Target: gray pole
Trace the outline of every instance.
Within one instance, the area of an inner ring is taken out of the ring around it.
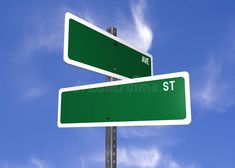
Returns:
[[[106,135],[105,152],[105,168],[117,168],[117,148],[117,128],[115,127],[106,127]],[[109,27],[105,30],[111,34],[115,36],[117,36],[117,29],[114,27]],[[107,81],[113,81],[116,80],[112,77],[107,76]],[[111,118],[109,117],[111,116],[107,116],[107,119]]]

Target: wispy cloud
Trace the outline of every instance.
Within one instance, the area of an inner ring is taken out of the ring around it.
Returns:
[[[119,17],[117,16],[112,23],[117,25],[118,33],[118,37],[128,42],[134,46],[145,51],[147,51],[151,48],[152,44],[153,36],[153,32],[146,16],[146,14],[148,7],[147,1],[143,0],[139,0],[137,1],[131,1],[130,4],[130,8],[131,16],[125,15],[124,16],[122,12],[121,11]],[[95,25],[100,25],[100,21],[101,23],[103,19],[105,19],[100,16],[99,17],[95,14],[88,10],[84,10],[82,17],[91,23]]]
[[[55,54],[49,54],[60,51],[62,57],[63,43],[63,32],[64,14],[67,9],[60,8],[56,8],[51,11],[42,12],[38,13],[36,12],[31,14],[27,21],[27,23],[22,25],[25,29],[25,31],[22,35],[20,40],[21,42],[18,48],[16,45],[14,50],[12,50],[11,56],[14,57],[14,65],[11,70],[12,76],[10,76],[13,81],[17,81],[18,86],[19,98],[24,100],[29,100],[42,97],[48,92],[49,87],[47,82],[42,79],[42,75],[45,79],[46,75],[41,73],[43,68],[38,62],[44,61],[44,65],[45,65],[50,56]],[[37,59],[37,62],[34,61]]]
[[[86,164],[84,158],[80,158],[80,167],[82,168],[86,168]]]
[[[161,149],[155,146],[153,147],[143,147],[127,146],[129,147],[122,146],[117,149],[117,167],[128,168],[199,168],[201,167],[197,165],[199,164],[192,163],[185,160],[178,160],[173,157],[168,153],[163,152]],[[100,165],[104,164],[104,155],[100,155],[100,151],[93,155],[89,155],[89,157],[87,157],[86,163],[89,163],[89,165]]]
[[[139,38],[141,41],[141,43],[137,45],[144,47],[142,48],[147,51],[151,48],[153,33],[150,27],[146,22],[145,17],[145,12],[147,5],[147,1],[143,0],[141,0],[136,4],[132,5],[131,9],[133,18],[134,18],[134,22],[136,27],[135,28],[138,34],[137,34]]]
[[[155,149],[147,149],[135,148],[129,149],[125,148],[122,148],[118,149],[118,154],[117,158],[118,162],[118,167],[127,167],[146,168],[154,168],[159,166],[159,162],[161,157],[159,150]]]
[[[29,38],[30,37],[26,37],[24,47],[22,51],[20,52],[23,52],[22,55],[29,56],[34,56],[35,54],[34,52],[44,49],[42,50],[51,50],[60,49],[58,48],[62,47],[62,34],[56,34],[58,33],[58,29],[57,31],[56,29],[54,33],[52,30],[48,31],[45,30],[45,32],[43,31],[39,28],[37,32],[35,32],[35,34]],[[53,29],[52,27],[51,29]]]
[[[39,159],[35,158],[31,158],[31,162],[28,168],[52,168],[50,167],[49,166],[49,165],[43,161]]]
[[[218,58],[212,57],[210,57],[209,61],[196,73],[200,73],[200,77],[197,80],[199,81],[193,91],[193,100],[201,106],[204,111],[211,110],[222,112],[226,111],[231,106],[235,105],[235,99],[233,82],[232,82],[227,78],[223,75],[223,70],[224,66],[222,62],[223,61],[218,61]]]
[[[94,17],[92,13],[91,13],[86,10],[83,15],[85,20],[94,25],[96,25],[97,21],[97,17]]]
[[[141,50],[147,51],[151,48],[153,37],[153,33],[150,26],[147,22],[145,15],[147,7],[147,1],[143,0],[138,0],[140,1],[135,1],[130,4],[131,11],[133,19],[133,21],[129,20],[125,20],[121,27],[122,27],[119,31],[120,37],[132,44],[138,48],[143,49]]]
[[[47,90],[47,89],[40,86],[36,87],[38,86],[30,86],[30,88],[27,88],[23,94],[23,97],[22,97],[25,101],[25,99],[29,100],[27,99],[32,99],[40,97],[46,94]]]
[[[119,127],[117,133],[120,138],[121,139],[125,140],[130,141],[138,139],[139,143],[140,142],[142,141],[144,144],[146,140],[154,144],[158,144],[158,146],[165,147],[169,147],[181,144],[182,139],[178,136],[175,134],[177,134],[174,130],[174,133],[172,133],[172,127],[164,126],[161,126],[157,127]]]
[[[31,16],[30,24],[29,29],[30,27],[30,31],[26,32],[26,34],[23,40],[22,45],[23,47],[20,48],[20,54],[28,57],[31,56],[35,56],[37,52],[58,50],[63,48],[63,24],[65,9],[62,8],[58,8],[53,11],[52,11],[48,14],[41,13],[40,15]]]
[[[170,156],[169,154],[166,154],[157,148],[130,148],[123,147],[118,149],[118,158],[117,156],[118,163],[118,167],[122,167],[127,168],[131,167],[140,168],[199,168],[199,166],[193,163],[188,163],[184,161],[178,161]]]
[[[31,69],[30,66],[31,65],[26,65],[30,67],[28,67],[25,69],[18,71],[21,73],[17,73],[18,76],[13,80],[16,80],[18,83],[17,96],[18,100],[25,102],[27,102],[34,99],[40,98],[46,95],[48,92],[50,88],[47,83],[43,80],[40,79],[41,75],[36,71],[34,70],[28,71],[26,70]],[[24,72],[25,71],[27,72]]]
[[[0,161],[0,167],[3,168],[54,168],[54,166],[49,165],[49,164],[42,160],[34,157],[32,157],[29,161],[25,161],[25,163],[19,163],[4,161]]]

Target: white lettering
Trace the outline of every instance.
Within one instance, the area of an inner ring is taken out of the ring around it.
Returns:
[[[169,87],[168,86],[168,82],[163,82],[163,89],[164,91],[168,91]]]
[[[174,85],[175,81],[170,81],[171,87],[172,92],[174,89]]]
[[[164,91],[168,91],[169,89],[169,85],[170,83],[170,88],[172,92],[174,89],[174,85],[175,81],[168,81],[170,82],[165,81],[164,83],[163,81],[163,89]]]
[[[147,57],[142,56],[142,62],[148,65],[149,65],[149,58]]]

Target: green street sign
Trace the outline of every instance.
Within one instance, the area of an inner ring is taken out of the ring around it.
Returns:
[[[64,46],[64,58],[65,62],[69,64],[87,69],[100,73],[113,77],[120,79],[133,78],[151,76],[153,71],[153,65],[152,56],[145,52],[135,48],[126,42],[95,26],[78,17],[73,15],[70,13],[66,13],[65,16]]]
[[[60,89],[59,94],[58,121],[58,127],[80,127],[103,126],[129,126],[152,125],[176,125],[189,124],[191,121],[191,112],[189,80],[189,76],[187,72],[176,73],[131,79],[103,83]]]

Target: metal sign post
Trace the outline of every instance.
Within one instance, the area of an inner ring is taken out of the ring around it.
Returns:
[[[106,131],[105,134],[106,138],[105,149],[105,168],[116,168],[117,151],[116,152],[117,146],[117,128],[115,127],[106,127]],[[114,27],[109,27],[105,30],[111,34],[115,36],[117,36],[117,29]],[[114,81],[115,79],[115,78],[108,76],[107,77],[107,81]],[[107,116],[107,119],[110,119],[110,116]]]

